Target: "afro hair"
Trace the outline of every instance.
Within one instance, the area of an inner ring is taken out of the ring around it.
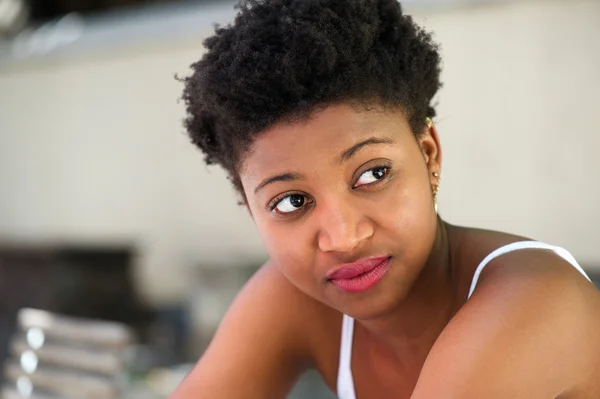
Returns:
[[[397,0],[242,0],[237,7],[239,11],[233,23],[225,27],[216,27],[215,34],[204,41],[206,52],[201,60],[192,65],[192,75],[182,79],[184,85],[183,98],[186,108],[185,127],[193,143],[203,151],[207,164],[219,164],[225,169],[238,192],[244,195],[239,175],[240,164],[256,136],[275,123],[307,117],[314,111],[335,103],[370,104],[399,107],[404,111],[415,136],[424,129],[426,118],[436,116],[431,101],[440,87],[440,59],[438,47],[427,33],[405,14]]]

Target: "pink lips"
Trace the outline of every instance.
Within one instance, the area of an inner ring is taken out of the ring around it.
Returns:
[[[327,277],[332,284],[348,292],[361,292],[370,288],[379,282],[383,277],[389,268],[390,256],[381,256],[362,260],[351,264],[344,265],[340,268],[328,273]]]

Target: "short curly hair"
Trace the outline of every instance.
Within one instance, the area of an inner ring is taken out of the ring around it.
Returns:
[[[187,113],[184,124],[192,142],[204,152],[206,164],[221,164],[240,194],[244,196],[239,174],[241,163],[256,136],[275,123],[306,118],[314,111],[335,103],[364,104],[400,107],[406,114],[414,135],[424,130],[426,118],[436,116],[431,101],[440,87],[440,59],[438,48],[429,34],[415,24],[411,17],[403,13],[401,5],[395,0],[242,0],[237,7],[239,11],[233,23],[225,27],[216,27],[214,35],[205,40],[206,52],[200,61],[192,64],[192,75],[182,79],[184,86],[183,97]]]

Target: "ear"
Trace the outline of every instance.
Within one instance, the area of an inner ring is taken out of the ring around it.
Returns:
[[[429,174],[432,185],[438,185],[441,174],[442,158],[442,154],[440,142],[437,129],[434,123],[429,120],[422,135],[417,139],[422,152]]]

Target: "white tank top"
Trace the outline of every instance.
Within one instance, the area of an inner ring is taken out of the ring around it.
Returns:
[[[344,314],[342,326],[339,364],[337,382],[337,395],[339,399],[356,399],[352,374],[351,369],[351,361],[353,337],[354,325],[354,319]],[[554,252],[572,265],[588,279],[591,281],[584,271],[571,254],[566,250],[562,248],[535,241],[525,241],[512,243],[497,249],[484,258],[475,271],[470,288],[467,299],[471,296],[474,291],[482,271],[487,264],[497,257],[510,252],[523,249],[541,249],[550,250]]]

